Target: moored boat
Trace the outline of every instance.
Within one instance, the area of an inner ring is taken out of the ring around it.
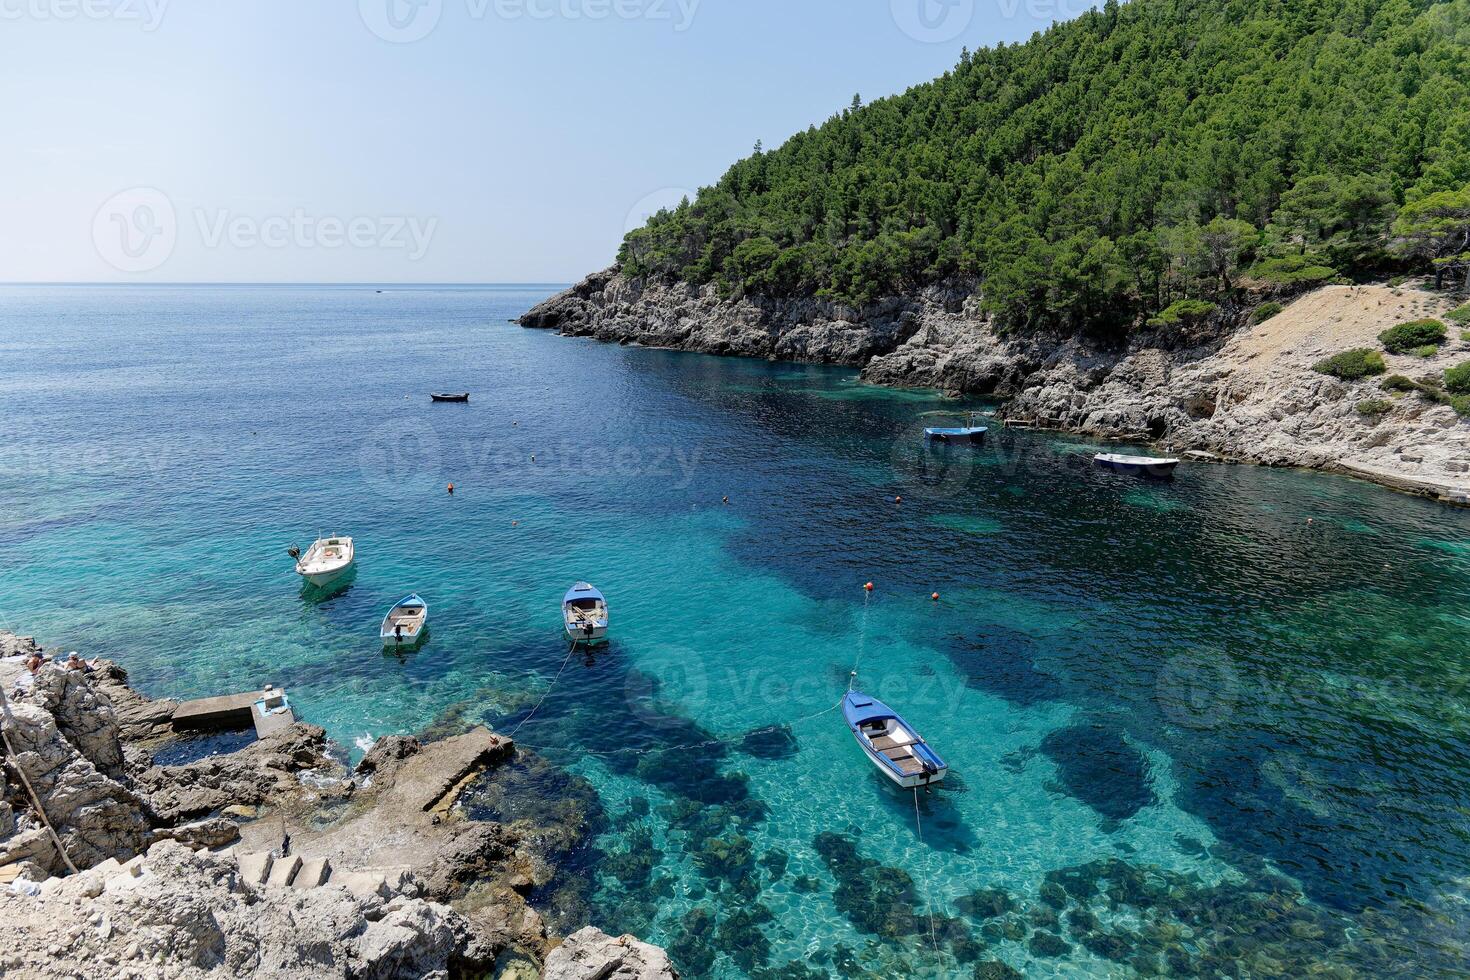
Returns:
[[[1114,454],[1099,454],[1093,458],[1098,466],[1118,472],[1164,479],[1171,478],[1182,460],[1171,458],[1161,458]]]
[[[983,443],[989,428],[977,424],[977,417],[973,413],[967,417],[967,425],[960,427],[931,427],[925,429],[925,438],[929,441],[963,443]]]
[[[436,393],[431,395],[431,401],[438,403],[468,403],[470,400],[470,393],[461,393],[457,394],[447,393]]]
[[[566,635],[575,643],[596,645],[608,642],[609,613],[605,597],[592,584],[578,583],[564,597],[563,612]]]
[[[350,569],[355,561],[355,549],[352,537],[333,537],[316,540],[297,560],[296,572],[312,585],[320,587],[329,585]]]
[[[942,781],[947,773],[947,765],[900,716],[885,704],[860,692],[852,691],[847,694],[842,703],[844,717],[860,747],[877,768],[893,782],[903,788],[925,786]]]
[[[402,647],[412,646],[422,640],[427,628],[428,606],[422,598],[415,594],[403,599],[392,608],[384,619],[380,631],[380,637],[385,646]]]

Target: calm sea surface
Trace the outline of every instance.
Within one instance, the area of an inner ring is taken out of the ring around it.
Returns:
[[[1470,926],[1470,515],[1334,476],[1239,467],[1188,466],[1168,485],[1094,471],[1096,445],[1074,438],[1008,433],[979,450],[922,447],[926,414],[963,407],[933,394],[862,387],[849,371],[685,355],[567,340],[507,324],[551,288],[0,288],[0,622],[55,647],[118,659],[151,695],[203,696],[275,682],[353,755],[381,735],[474,721],[509,730],[546,760],[508,773],[519,794],[474,790],[466,805],[485,816],[535,815],[539,798],[582,809],[593,843],[568,857],[560,887],[537,897],[562,928],[588,921],[664,943],[689,977],[1005,976],[1001,962],[1027,975],[1462,975]],[[919,800],[889,786],[860,754],[833,708],[856,667],[859,686],[900,709],[952,766],[952,780]],[[593,660],[566,656],[558,600],[580,578],[597,583],[612,601],[614,643]],[[284,550],[321,532],[355,536],[360,569],[338,595],[304,593]],[[431,639],[418,653],[384,656],[375,633],[386,608],[412,590],[431,602]],[[471,405],[430,406],[436,390],[473,390]]]

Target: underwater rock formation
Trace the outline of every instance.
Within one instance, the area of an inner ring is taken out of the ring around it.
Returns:
[[[1042,741],[1041,750],[1056,766],[1067,792],[1113,822],[1125,820],[1157,802],[1149,781],[1147,760],[1116,731],[1099,724],[1089,724],[1053,731]]]

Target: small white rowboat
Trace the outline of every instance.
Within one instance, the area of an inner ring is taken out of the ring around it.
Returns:
[[[422,639],[427,628],[428,607],[425,601],[415,594],[407,597],[397,603],[384,619],[380,632],[380,636],[385,646],[402,647],[412,646]]]

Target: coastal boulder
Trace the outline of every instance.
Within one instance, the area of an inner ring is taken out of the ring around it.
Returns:
[[[179,976],[307,978],[357,978],[442,977],[457,969],[476,976],[490,967],[490,951],[477,941],[467,920],[447,907],[415,899],[357,895],[330,885],[308,890],[253,885],[240,878],[231,859],[192,852],[173,841],[156,844],[138,865],[129,869],[97,870],[53,882],[34,897],[0,890],[0,974],[19,976]]]
[[[613,938],[593,927],[588,927],[572,935],[547,956],[542,980],[678,980],[679,975],[663,949],[639,941],[631,936]]]
[[[111,857],[129,858],[143,847],[149,829],[142,800],[90,758],[67,735],[56,717],[42,705],[50,703],[69,721],[71,733],[111,770],[121,772],[121,752],[114,729],[109,733],[104,722],[87,723],[75,715],[81,702],[91,703],[84,692],[85,681],[79,672],[66,672],[49,665],[38,674],[36,685],[39,695],[12,705],[10,717],[0,722],[15,754],[9,762],[25,775],[73,862],[80,868],[88,868]],[[23,819],[10,821],[15,831],[0,840],[0,864],[28,859],[50,874],[64,870],[64,864],[36,814],[26,813]],[[29,797],[18,787],[6,787],[12,806],[30,807]],[[71,673],[72,678],[54,676]]]
[[[86,673],[47,664],[36,674],[27,702],[43,709],[51,715],[60,734],[101,772],[114,779],[120,779],[124,776],[123,753],[118,722],[110,700],[94,686]]]
[[[166,823],[200,818],[230,806],[255,806],[299,798],[307,792],[298,774],[309,772],[330,776],[345,776],[345,770],[329,755],[326,731],[300,722],[232,754],[215,756],[183,766],[153,767],[137,776],[136,782],[146,794],[159,820]]]

